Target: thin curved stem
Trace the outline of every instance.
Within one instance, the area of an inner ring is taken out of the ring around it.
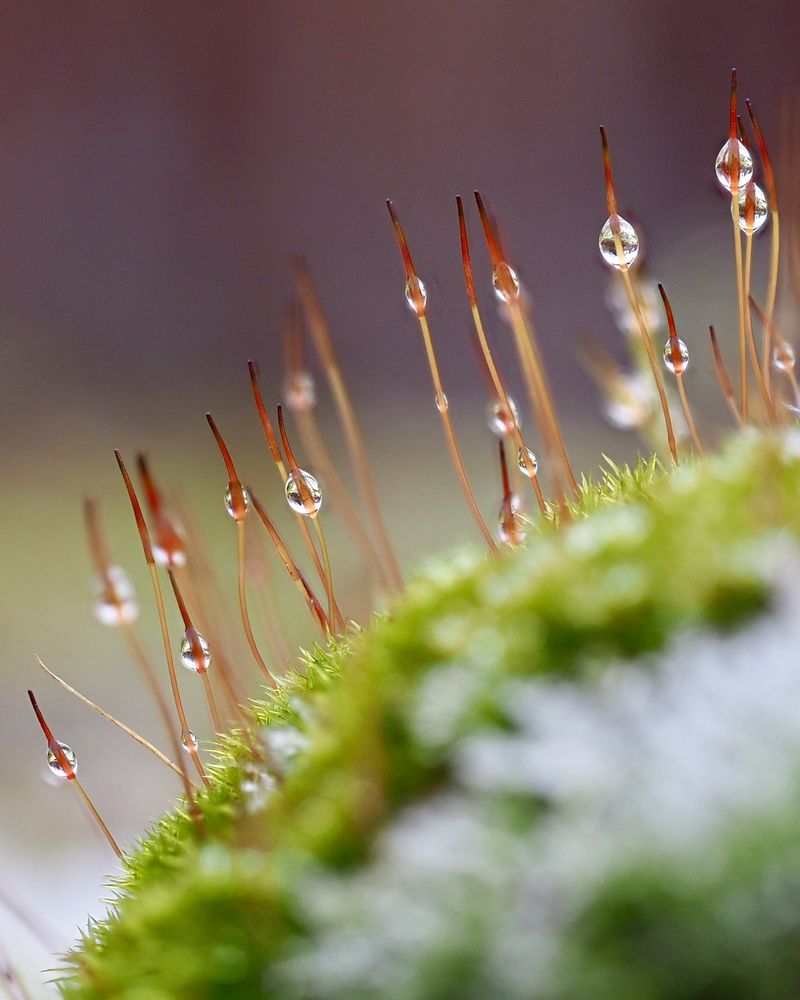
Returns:
[[[245,573],[245,520],[238,520],[236,524],[237,533],[238,583],[239,600],[242,620],[244,629],[249,646],[259,668],[271,687],[277,688],[277,681],[266,664],[260,652],[253,633],[247,603]]]

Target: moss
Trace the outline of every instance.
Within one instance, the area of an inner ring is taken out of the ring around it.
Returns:
[[[533,525],[527,546],[490,559],[470,549],[433,561],[415,577],[392,612],[328,649],[315,649],[306,659],[304,672],[289,675],[279,691],[252,706],[261,734],[291,724],[309,741],[263,806],[247,789],[255,767],[242,737],[234,733],[217,747],[213,789],[200,798],[206,826],[202,843],[189,819],[180,811],[164,818],[131,855],[108,919],[92,925],[70,958],[60,989],[74,1000],[281,996],[266,973],[275,961],[315,946],[297,890],[311,872],[356,870],[372,854],[376,835],[402,808],[450,785],[453,751],[467,733],[507,727],[506,709],[494,695],[502,678],[547,674],[578,678],[595,676],[608,661],[658,650],[679,631],[692,626],[732,629],[768,605],[770,596],[758,563],[759,543],[776,530],[800,535],[800,466],[795,438],[749,435],[734,438],[721,455],[701,464],[687,463],[667,475],[654,459],[626,470],[609,465],[598,482],[583,482],[581,500],[569,510]],[[647,926],[681,940],[682,910],[692,908],[695,933],[711,911],[667,878],[614,885],[581,927],[580,965],[589,977],[563,995],[636,997],[777,996],[706,980],[715,989],[671,992],[666,986],[681,977],[646,980],[638,989],[635,970],[649,959]],[[449,669],[469,678],[469,690],[446,723],[433,718],[434,737],[420,738],[420,701],[434,669],[441,678]],[[463,942],[443,965],[420,976],[428,984],[419,997],[461,996],[459,983],[476,974],[464,949],[475,937],[474,916],[465,911],[453,940]],[[503,804],[511,826],[535,822],[539,806],[523,797]],[[594,987],[594,959],[608,951],[611,957],[596,975],[608,993]],[[665,910],[661,925],[647,916]],[[750,868],[755,879],[760,853]]]

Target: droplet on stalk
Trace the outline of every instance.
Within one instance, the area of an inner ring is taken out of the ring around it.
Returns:
[[[285,488],[285,496],[290,507],[295,513],[307,516],[315,516],[320,510],[322,503],[322,492],[318,480],[311,474],[301,469],[297,469],[290,474],[286,481]],[[297,481],[301,476],[311,500],[309,506],[304,502],[302,486]]]
[[[538,474],[538,461],[536,456],[531,449],[527,449],[527,462],[522,447],[517,452],[517,466],[522,474],[529,478]]]
[[[766,223],[769,215],[769,207],[765,192],[751,179],[740,192],[738,198],[738,220],[741,231],[747,234],[754,234],[760,231]]]
[[[415,275],[411,275],[406,281],[404,288],[404,293],[406,301],[410,309],[415,315],[420,316],[425,315],[427,300],[427,292],[426,287],[420,278]]]
[[[189,625],[184,632],[180,646],[180,656],[182,664],[188,669],[197,673],[206,673],[211,664],[211,655],[208,640],[195,628]]]
[[[671,338],[666,342],[663,351],[663,358],[665,365],[670,372],[677,375],[682,375],[688,366],[689,362],[689,353],[685,343],[681,339],[677,338],[674,343]]]
[[[754,165],[752,156],[744,144],[737,138],[729,138],[720,149],[715,162],[715,170],[717,178],[720,184],[726,191],[732,192],[734,184],[734,176],[738,171],[738,189],[743,189],[753,177]]]
[[[76,754],[68,745],[60,741],[56,741],[63,754],[58,754],[52,745],[48,747],[47,755],[46,759],[48,768],[56,777],[68,779],[76,774],[78,769]],[[62,759],[66,758],[68,765],[66,769]]]
[[[794,349],[785,341],[781,340],[775,347],[773,351],[773,365],[776,370],[784,372],[789,372],[794,369],[796,360]]]
[[[250,503],[249,495],[245,487],[239,482],[229,484],[224,493],[224,505],[227,512],[232,519],[236,521],[243,519],[249,509]]]
[[[499,437],[510,436],[520,424],[518,408],[511,396],[507,396],[508,407],[504,401],[497,399],[489,403],[487,407],[487,422],[490,430]]]
[[[496,297],[502,302],[507,304],[519,298],[520,292],[520,282],[514,269],[506,261],[499,261],[492,272],[492,283]]]
[[[139,608],[134,588],[126,572],[120,567],[112,565],[96,577],[95,586],[96,599],[93,608],[94,615],[100,623],[108,627],[119,627],[133,623],[138,618]]]
[[[619,215],[614,214],[609,217],[601,230],[599,241],[599,247],[601,255],[606,263],[618,270],[627,270],[637,259],[640,246],[639,238],[633,226]],[[615,236],[618,233],[620,244],[620,252],[618,252]]]

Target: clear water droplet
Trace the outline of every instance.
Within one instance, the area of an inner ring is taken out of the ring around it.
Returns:
[[[654,392],[649,381],[638,374],[619,373],[608,388],[603,407],[605,417],[612,426],[626,430],[637,429],[643,426],[652,415],[655,402]]]
[[[754,168],[753,159],[750,153],[739,139],[730,139],[722,145],[715,162],[715,170],[718,181],[725,190],[730,192],[733,186],[732,182],[735,165],[738,161],[738,188],[742,188],[752,179]]]
[[[601,255],[606,263],[619,270],[627,270],[635,261],[639,252],[639,238],[633,226],[619,215],[609,217],[601,230],[599,241],[599,247]],[[621,254],[621,259],[618,253],[612,223],[616,219],[618,223]]]
[[[520,290],[520,285],[518,277],[515,271],[508,263],[501,261],[493,271],[492,276],[492,282],[495,294],[499,300],[505,303],[509,303],[519,298]]]
[[[320,510],[322,503],[322,493],[317,478],[300,468],[297,472],[307,486],[312,501],[311,510],[307,510],[302,497],[301,490],[295,477],[295,473],[290,473],[285,485],[285,495],[289,505],[294,512],[307,516],[314,516]]]
[[[180,740],[183,748],[187,753],[190,753],[197,750],[198,746],[198,741],[194,734],[191,730],[182,731]]]
[[[787,342],[783,341],[776,345],[773,351],[773,364],[774,368],[780,371],[787,372],[792,371],[795,366],[795,351]]]
[[[105,574],[101,574],[96,578],[94,586],[96,599],[92,609],[97,620],[102,624],[109,627],[118,627],[132,623],[138,618],[139,608],[133,586],[126,572],[119,566],[110,566]]]
[[[182,664],[188,669],[197,673],[205,673],[211,665],[211,655],[207,639],[193,626],[186,629],[182,638],[180,646],[180,656]]]
[[[517,454],[517,465],[521,473],[527,477],[532,478],[530,471],[526,462],[525,455],[522,448],[519,448]],[[538,461],[536,456],[531,449],[526,449],[528,461],[532,470],[533,476],[537,475],[538,471]]]
[[[415,276],[406,280],[404,291],[406,302],[413,313],[418,316],[422,316],[425,312],[427,301],[427,290],[422,280]]]
[[[156,563],[168,569],[180,568],[186,565],[187,557],[185,542],[185,533],[182,525],[174,519],[170,515],[160,512],[154,523],[152,551]]]
[[[314,378],[309,372],[302,371],[294,374],[285,381],[284,388],[284,398],[287,408],[293,412],[302,413],[308,412],[314,409],[317,403],[316,384]]]
[[[47,754],[47,765],[51,773],[60,778],[68,778],[68,773],[62,767],[56,754],[53,749],[48,749]],[[77,757],[73,750],[66,744],[58,741],[59,746],[63,752],[73,772],[77,773]]]
[[[247,514],[250,504],[249,494],[246,488],[240,484],[235,485],[232,489],[230,483],[224,494],[224,502],[225,508],[229,515],[235,520],[241,520]]]
[[[688,349],[682,340],[678,338],[677,343],[680,360],[676,366],[673,356],[671,343],[669,339],[665,344],[663,352],[663,358],[665,365],[670,372],[679,375],[684,373],[689,363],[689,354]]]
[[[516,427],[520,426],[520,420],[517,406],[512,397],[507,396],[508,408],[502,400],[497,399],[488,404],[486,413],[488,425],[491,431],[499,437],[504,437],[513,433]]]
[[[435,395],[434,401],[436,409],[441,413],[447,412],[449,405],[447,397],[443,392]]]
[[[519,496],[512,494],[508,501],[504,501],[501,505],[498,518],[498,528],[497,532],[499,540],[504,544],[513,545],[521,544],[526,539],[526,533],[521,514],[522,505]]]
[[[766,195],[759,185],[751,181],[740,192],[738,198],[739,205],[738,214],[739,227],[743,233],[757,233],[763,228],[767,221],[769,214],[769,208]],[[752,225],[748,221],[748,216],[752,215]]]

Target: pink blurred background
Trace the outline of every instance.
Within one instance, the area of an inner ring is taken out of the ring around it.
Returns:
[[[734,62],[769,135],[776,135],[781,97],[797,84],[797,12],[790,2],[476,2],[113,2],[3,3],[0,42],[0,417],[2,424],[0,735],[6,765],[0,775],[0,883],[48,918],[62,947],[97,904],[109,860],[70,799],[40,782],[43,746],[23,696],[34,682],[53,724],[80,752],[86,782],[126,844],[170,801],[174,785],[142,756],[34,671],[33,651],[128,721],[158,735],[120,646],[90,616],[80,502],[86,491],[103,496],[114,550],[140,584],[145,635],[157,653],[157,632],[111,450],[147,447],[166,480],[188,486],[225,574],[232,580],[232,540],[219,501],[225,481],[202,415],[212,408],[253,476],[269,475],[248,396],[245,361],[260,360],[265,389],[276,400],[281,378],[281,311],[290,284],[289,255],[303,249],[311,261],[365,425],[389,522],[409,566],[426,552],[475,536],[447,463],[417,332],[402,300],[402,274],[383,202],[396,200],[425,283],[450,400],[486,510],[497,504],[492,444],[485,427],[483,389],[468,339],[454,200],[478,187],[489,197],[534,304],[543,347],[578,466],[590,472],[603,452],[630,457],[637,444],[600,423],[594,389],[575,361],[575,346],[589,334],[621,357],[621,342],[604,304],[606,281],[595,242],[605,216],[597,125],[610,129],[622,206],[634,214],[646,234],[650,268],[667,285],[687,342],[700,342],[709,321],[731,334],[736,313],[728,220],[713,181],[713,157],[725,137],[728,72]],[[50,960],[0,911],[0,938],[32,976]],[[507,371],[514,361],[492,307],[483,251],[476,253],[482,300]],[[344,537],[334,543],[345,585],[359,586]],[[703,395],[714,380],[703,352],[694,391]]]

